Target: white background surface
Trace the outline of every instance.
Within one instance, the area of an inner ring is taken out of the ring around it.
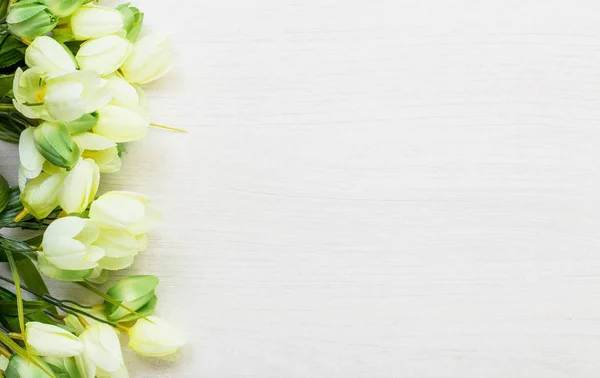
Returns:
[[[598,1],[517,0],[491,1],[447,0],[411,1],[301,0],[189,0],[167,1],[137,0],[149,26],[171,33],[176,43],[180,64],[167,78],[148,87],[155,122],[189,129],[188,136],[154,129],[145,140],[131,145],[122,173],[104,177],[103,190],[118,188],[148,193],[165,213],[168,221],[152,238],[151,247],[138,260],[136,270],[161,276],[159,314],[183,327],[191,340],[178,363],[157,366],[133,356],[132,377],[267,378],[466,378],[597,377],[600,372],[600,8]],[[17,177],[15,149],[1,144],[0,173]]]

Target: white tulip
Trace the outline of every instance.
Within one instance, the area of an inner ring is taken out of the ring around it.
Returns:
[[[125,34],[123,18],[120,12],[113,8],[90,5],[84,5],[72,14],[70,22],[74,37],[79,40],[83,40],[95,38],[99,38],[104,36],[116,34]]]
[[[39,36],[27,48],[25,54],[25,61],[27,66],[40,68],[44,72],[50,75],[60,73],[76,71],[76,63],[72,53],[66,47],[50,37],[46,36]]]
[[[168,359],[173,359],[176,355],[178,351],[186,342],[185,337],[176,329],[161,319],[153,316],[149,316],[148,320],[143,318],[138,320],[134,326],[129,331],[129,347],[140,355]]]
[[[83,153],[82,157],[91,159],[95,161],[98,166],[101,173],[115,173],[120,171],[122,164],[117,147],[113,147],[105,149],[96,151],[91,150],[87,150]]]
[[[105,256],[97,262],[100,268],[108,270],[121,270],[127,268],[132,265],[135,257],[140,252],[146,248],[146,236],[141,234],[138,238],[126,231],[120,230],[102,229],[99,237],[94,244],[100,247],[105,251]]]
[[[99,184],[100,176],[99,168],[95,162],[91,159],[80,159],[76,165],[68,174],[61,188],[59,195],[59,204],[64,211],[68,214],[81,213],[85,211],[87,207],[94,198],[97,192]]]
[[[111,99],[110,95],[105,87],[105,83],[100,77],[97,72],[83,70],[70,73],[51,76],[46,81],[47,85],[44,99],[44,103],[51,119],[60,122],[68,122],[77,120],[85,114],[94,112],[109,103]]]
[[[38,322],[27,322],[26,327],[25,340],[31,352],[35,355],[50,357],[57,357],[62,358],[75,356],[79,354],[83,351],[83,345],[80,340],[76,336],[62,328],[53,325],[45,324]]]
[[[139,194],[130,192],[120,192],[115,191],[104,194],[92,203],[90,210],[89,217],[101,227],[105,229],[121,230],[126,231],[135,236],[141,235],[146,233],[158,225],[162,222],[162,214],[150,205],[151,201],[145,197]]]
[[[59,204],[59,196],[60,188],[66,177],[66,173],[61,171],[53,174],[43,172],[34,179],[26,184],[20,198],[27,212],[38,219],[45,219]]]
[[[104,251],[99,247],[93,245],[99,235],[100,231],[98,227],[92,220],[75,217],[65,217],[58,219],[51,223],[44,233],[41,247],[44,256],[48,263],[61,270],[83,270],[92,269],[97,266],[97,261],[101,259],[104,255]]]
[[[94,133],[105,137],[119,143],[128,142],[140,139],[146,135],[149,124],[148,119],[133,109],[116,105],[108,105],[98,111],[98,121],[93,130]]]
[[[77,359],[79,370],[83,370],[87,372],[94,371],[97,376],[112,376],[113,372],[122,374],[124,367],[124,361],[118,336],[117,331],[105,324],[99,323],[85,330],[79,337],[83,343],[84,349],[82,357]]]
[[[144,106],[141,101],[138,91],[135,87],[119,75],[115,74],[104,77],[107,83],[106,86],[112,98],[111,104],[124,106],[127,107]]]
[[[76,57],[79,67],[84,70],[93,70],[97,72],[102,76],[110,74],[114,72],[122,65],[129,55],[131,51],[131,43],[125,39],[115,35],[110,35],[101,38],[89,40],[81,45]]]
[[[131,83],[144,84],[158,79],[164,76],[173,66],[172,43],[169,37],[159,34],[150,34],[134,43],[132,52],[121,68],[121,71],[126,79]]]

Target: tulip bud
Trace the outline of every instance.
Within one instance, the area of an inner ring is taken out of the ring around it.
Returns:
[[[60,172],[53,174],[43,172],[26,185],[20,197],[22,204],[27,211],[37,219],[44,219],[58,207],[59,203],[58,198],[61,186],[66,176],[66,172]]]
[[[101,37],[120,33],[124,34],[124,21],[120,12],[112,8],[92,5],[83,5],[71,15],[71,26],[74,37],[79,40],[83,40]]]
[[[52,357],[58,357],[62,358],[75,356],[79,354],[83,351],[83,346],[81,342],[76,336],[62,328],[53,325],[45,324],[38,322],[28,322],[26,325],[26,336],[25,340],[30,350],[34,355]]]
[[[71,170],[63,183],[59,196],[59,206],[68,214],[80,214],[85,211],[90,203],[94,198],[97,192],[99,184],[100,176],[99,168],[93,160],[89,159],[81,159],[73,169]]]
[[[76,134],[83,133],[91,130],[96,124],[98,119],[98,115],[94,112],[95,113],[86,114],[76,120],[70,122],[66,122],[65,124],[68,130],[71,135]]]
[[[113,147],[111,148],[105,149],[97,151],[88,150],[84,151],[82,157],[94,160],[98,166],[101,173],[115,173],[120,171],[122,164],[117,147]]]
[[[143,21],[144,15],[138,8],[130,6],[129,4],[121,4],[115,8],[121,13],[124,21],[124,28],[127,33],[126,37],[129,41],[134,42],[139,34],[142,28]]]
[[[73,141],[66,126],[63,124],[45,122],[34,129],[34,140],[39,153],[47,160],[54,165],[60,167],[68,169],[72,169],[78,161],[81,153],[79,147]]]
[[[131,83],[144,84],[158,79],[165,75],[173,67],[172,47],[172,43],[169,37],[159,34],[151,34],[142,38],[134,43],[132,51],[129,57],[121,67],[121,71],[126,79]]]
[[[71,72],[76,70],[76,65],[74,56],[66,47],[50,37],[42,36],[35,39],[26,50],[25,55],[25,62],[30,67],[37,67],[43,72],[49,74],[54,74],[66,72]]]
[[[10,187],[8,183],[5,178],[1,175],[0,176],[0,213],[5,209],[8,204],[10,196]]]
[[[119,143],[128,142],[140,139],[146,135],[149,124],[147,119],[134,110],[123,106],[113,105],[110,105],[98,110],[99,119],[93,130],[94,133],[105,137]]]
[[[153,301],[155,304],[156,300],[155,289],[159,282],[157,277],[150,275],[139,275],[129,277],[119,281],[107,291],[108,295],[121,303],[126,307],[136,312]],[[120,322],[135,320],[138,316],[123,308],[115,305],[109,302],[105,302],[105,309],[108,319],[113,322]],[[127,315],[134,315],[133,319]],[[150,315],[150,313],[145,313],[144,316]],[[127,316],[128,320],[122,320]]]
[[[137,353],[144,356],[155,357],[166,359],[175,359],[178,351],[185,343],[185,337],[176,329],[164,321],[156,317],[152,316],[147,319],[142,318],[138,320],[134,326],[129,330],[129,347]]]
[[[53,14],[59,17],[64,17],[68,16],[78,9],[86,0],[41,0],[50,10]]]
[[[162,214],[150,205],[151,201],[139,194],[128,192],[122,192],[114,191],[106,193],[93,202],[90,208],[89,217],[101,227],[104,229],[121,230],[126,231],[135,236],[143,235],[162,222]]]
[[[41,369],[26,359],[14,353],[10,358],[8,366],[5,373],[6,377],[13,378],[49,378],[48,373],[52,372],[51,368],[46,364],[38,360],[41,366],[43,366],[46,371]]]
[[[98,261],[98,265],[103,269],[114,271],[115,270],[121,270],[127,268],[132,265],[135,257],[138,253],[146,248],[146,244],[140,241],[133,235],[126,231],[118,230],[102,229],[99,237],[94,244],[101,248],[105,251],[105,255],[102,259]]]
[[[100,38],[88,40],[82,44],[76,56],[76,59],[81,69],[89,70],[93,70],[97,72],[102,76],[110,74],[116,71],[124,62],[129,55],[131,50],[131,44],[128,40],[115,35],[111,35]]]
[[[8,14],[6,20],[9,29],[11,33],[25,39],[33,40],[36,37],[47,34],[53,30],[58,23],[57,17],[51,13],[47,6],[34,0],[23,0],[13,5]]]
[[[138,89],[128,82],[118,74],[114,74],[104,77],[106,81],[106,86],[112,98],[111,104],[134,108],[137,107],[143,107],[147,104],[141,102],[146,98],[140,98],[140,94],[144,95],[142,90],[138,91]]]
[[[97,266],[97,261],[101,259],[104,255],[104,251],[93,244],[99,236],[100,231],[97,225],[91,220],[71,216],[57,219],[49,225],[44,233],[41,247],[43,255],[47,262],[62,270],[83,270],[92,269]]]
[[[99,376],[110,376],[110,373],[115,373],[123,370],[124,366],[124,361],[119,340],[116,331],[106,324],[101,323],[92,326],[84,331],[80,336],[84,346],[84,350],[80,358],[75,358],[80,371],[89,371],[90,366],[101,371],[101,373],[95,373]]]

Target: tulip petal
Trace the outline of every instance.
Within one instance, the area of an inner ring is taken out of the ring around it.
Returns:
[[[72,136],[74,142],[83,150],[89,150],[96,151],[105,150],[114,147],[116,147],[116,143],[105,137],[88,132],[77,134]]]
[[[29,127],[21,133],[19,143],[19,158],[21,166],[23,169],[26,178],[34,178],[40,174],[45,160],[36,148],[33,136],[34,132],[34,128]]]

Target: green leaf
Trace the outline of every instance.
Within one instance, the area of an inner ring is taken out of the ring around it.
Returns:
[[[1,175],[0,176],[0,213],[5,209],[8,204],[10,196],[10,188],[8,183],[5,178]]]
[[[22,356],[18,354],[11,357],[6,372],[7,378],[43,378],[52,377],[56,378],[51,369],[47,364],[37,357],[29,356]],[[35,362],[32,365],[31,361]]]
[[[27,46],[17,38],[13,36],[6,34],[0,38],[0,68],[4,68],[12,66],[17,64],[24,60],[24,50]]]
[[[26,332],[25,331],[24,306],[20,281],[20,277],[18,271],[12,252],[5,250],[5,251],[13,277],[14,284],[17,297],[16,305],[18,313],[19,324],[21,332],[22,333]]]
[[[33,262],[29,259],[22,259],[15,262],[20,276],[23,280],[27,288],[37,293],[42,295],[49,294],[49,290],[41,276],[39,271]],[[54,306],[49,306],[50,310],[51,311],[56,314],[58,312]]]
[[[41,301],[23,301],[23,310],[25,315],[29,315],[41,311],[50,307],[48,303]],[[9,316],[13,317],[18,315],[17,304],[18,306],[18,301],[14,300],[0,300],[0,315]]]
[[[14,74],[3,74],[5,75],[0,75],[0,98],[5,97],[11,92],[13,88]]]
[[[10,1],[8,0],[0,0],[0,18],[2,18],[6,16],[8,12],[8,6]]]

